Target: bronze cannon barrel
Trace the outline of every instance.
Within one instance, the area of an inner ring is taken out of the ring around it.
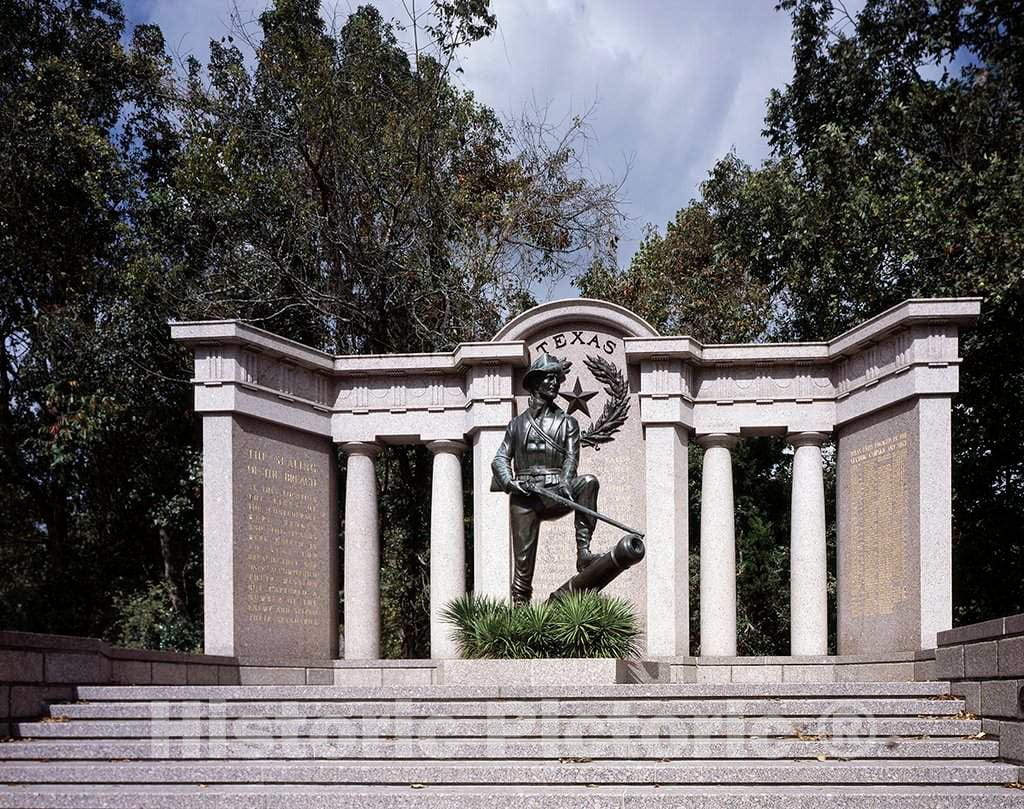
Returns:
[[[641,561],[645,554],[645,544],[638,534],[627,534],[611,550],[597,559],[551,594],[550,600],[557,600],[569,593],[587,590],[600,591],[621,574]]]

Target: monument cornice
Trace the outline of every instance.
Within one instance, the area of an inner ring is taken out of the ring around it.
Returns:
[[[277,359],[283,359],[311,370],[328,372],[334,369],[334,357],[327,353],[239,320],[214,320],[210,321],[170,321],[171,339],[192,347],[208,345],[236,345],[260,352]]]
[[[170,322],[172,339],[193,347],[207,345],[236,345],[333,376],[442,374],[458,372],[476,365],[505,365],[524,368],[530,359],[527,344],[517,336],[554,315],[585,320],[605,314],[636,329],[647,328],[650,336],[625,336],[623,340],[627,362],[676,359],[699,365],[834,363],[855,355],[912,326],[932,323],[955,327],[974,323],[980,314],[980,298],[950,298],[946,299],[909,299],[826,342],[778,343],[705,344],[690,336],[657,336],[649,324],[615,304],[584,299],[552,302],[538,306],[513,319],[492,341],[461,343],[451,352],[353,355],[332,355],[238,320]],[[504,339],[509,333],[517,339]]]
[[[453,351],[444,353],[423,353],[372,355],[339,355],[334,358],[334,370],[336,376],[355,376],[377,374],[404,375],[456,373],[474,366],[503,365],[522,368],[529,363],[527,345],[521,341],[481,342],[461,343]]]
[[[644,319],[622,306],[598,299],[574,298],[547,302],[525,311],[508,322],[493,338],[495,342],[524,339],[532,333],[554,322],[595,323],[605,328],[612,327],[621,331],[624,337],[642,338],[657,337],[659,333]]]
[[[755,363],[785,364],[802,363],[832,363],[854,355],[885,340],[897,332],[916,325],[939,324],[950,326],[972,325],[980,314],[981,298],[949,298],[945,299],[909,299],[828,341],[796,343],[765,343],[705,344],[690,336],[663,336],[624,339],[625,353],[629,361],[677,359],[700,365],[739,365]]]
[[[832,359],[848,356],[884,339],[897,331],[917,324],[939,324],[957,326],[972,326],[980,315],[982,297],[965,297],[960,298],[908,299],[861,323],[829,341],[829,355]]]
[[[352,376],[376,374],[393,375],[436,373],[453,373],[477,365],[503,364],[519,368],[528,364],[528,351],[523,341],[477,342],[461,343],[451,352],[387,354],[336,355],[321,351],[239,320],[217,320],[213,321],[173,321],[169,323],[173,340],[192,347],[219,345],[239,346],[316,371],[327,372],[334,376]]]
[[[748,430],[829,429],[913,397],[954,394],[958,387],[958,328],[973,322],[981,311],[979,298],[907,300],[827,342],[778,344],[704,344],[690,336],[658,336],[648,324],[617,305],[583,299],[556,301],[536,307],[512,320],[493,341],[462,343],[450,352],[379,355],[332,355],[236,320],[171,323],[172,338],[195,349],[196,411],[205,413],[237,412],[340,439],[413,441],[476,432],[507,420],[515,407],[514,373],[528,363],[532,336],[560,325],[592,323],[620,333],[626,364],[640,370],[637,394],[642,424],[677,424],[699,431],[723,426]]]
[[[691,336],[676,337],[626,338],[624,343],[627,360],[633,362],[676,359],[700,365],[747,364],[754,362],[787,363],[799,362],[828,362],[828,343],[791,343],[787,344],[767,343],[732,344],[703,344]]]

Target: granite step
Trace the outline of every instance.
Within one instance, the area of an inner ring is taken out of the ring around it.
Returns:
[[[0,744],[0,760],[195,760],[216,759],[245,760],[430,759],[491,760],[580,758],[645,760],[656,759],[814,759],[820,757],[850,759],[983,759],[999,757],[999,741],[951,739],[866,739],[802,740],[793,736],[783,739],[586,739],[523,740],[519,739],[456,739],[414,738],[397,740],[363,739],[330,740],[276,739],[229,740],[167,739],[106,741],[92,740],[25,741]]]
[[[370,787],[358,785],[217,786],[169,785],[118,787],[88,785],[68,786],[50,784],[24,787],[0,787],[0,809],[323,809],[327,807],[358,807],[362,809],[479,809],[484,806],[541,809],[780,809],[934,809],[1024,809],[1024,790],[993,786],[779,786],[773,787],[681,786],[665,785],[636,786],[538,787],[502,786],[476,787],[407,785]]]
[[[24,739],[0,745],[0,807],[175,807],[423,807],[454,809],[485,806],[608,809],[683,806],[711,809],[767,807],[950,809],[1024,808],[1024,791],[1004,787],[1022,777],[1018,767],[998,761],[998,741],[979,735],[982,727],[943,683],[730,684],[592,686],[438,687],[231,686],[79,687],[79,702],[52,705],[49,720],[17,725]]]
[[[78,699],[90,701],[216,700],[267,701],[308,700],[325,701],[381,701],[398,699],[425,701],[545,699],[627,699],[656,701],[668,698],[685,699],[765,698],[942,697],[949,694],[949,682],[851,682],[847,683],[807,683],[641,684],[554,686],[535,685],[497,686],[388,686],[384,687],[340,686],[82,686],[77,689]]]
[[[139,700],[56,704],[50,707],[51,717],[73,719],[240,718],[425,717],[493,717],[712,716],[800,716],[808,717],[851,716],[873,717],[920,716],[954,717],[965,710],[965,701],[959,698],[921,697],[864,697],[710,698],[694,699],[671,697],[654,699],[620,698],[593,699],[578,693],[572,698],[486,700],[424,700],[399,697],[389,700],[356,699],[312,700],[295,699],[282,701],[269,694],[244,700],[213,696],[146,701]]]
[[[247,784],[536,785],[656,785],[885,785],[889,784],[920,785],[995,785],[1015,782],[1019,776],[1018,766],[983,760],[933,759],[913,761],[891,759],[847,761],[711,760],[690,759],[670,762],[598,761],[539,762],[526,760],[507,763],[449,760],[337,760],[320,763],[267,761],[109,762],[5,762],[0,770],[0,784]]]
[[[428,717],[383,718],[359,718],[203,719],[163,720],[157,719],[87,720],[21,723],[16,727],[21,736],[36,739],[78,738],[85,739],[149,738],[156,736],[208,738],[379,738],[383,737],[538,738],[739,737],[773,737],[800,734],[851,737],[962,737],[982,732],[982,721],[944,718],[835,716],[822,718],[786,717],[649,717],[505,718],[505,716],[448,718]]]

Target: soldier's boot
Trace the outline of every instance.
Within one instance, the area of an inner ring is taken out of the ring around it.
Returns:
[[[599,558],[599,554],[593,552],[585,545],[578,545],[577,550],[577,556],[576,567],[577,573],[581,572]]]
[[[577,572],[581,572],[592,563],[598,559],[600,555],[590,550],[591,539],[597,523],[596,518],[577,512],[574,519],[577,548],[577,561],[576,566]],[[591,475],[586,475],[575,478],[572,483],[574,499],[581,504],[593,510],[597,510],[597,498],[599,487],[597,479]]]
[[[595,553],[590,550],[590,540],[589,531],[585,533],[577,529],[577,554],[576,567],[577,573],[581,572],[600,557]]]

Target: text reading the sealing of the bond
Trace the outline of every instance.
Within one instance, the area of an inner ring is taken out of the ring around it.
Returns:
[[[852,510],[852,550],[854,554],[851,594],[853,614],[869,616],[892,615],[908,597],[908,572],[905,568],[909,499],[907,475],[908,433],[902,432],[876,441],[850,454]]]
[[[246,594],[248,620],[255,623],[315,627],[319,625],[322,612],[314,585],[320,572],[321,555],[311,538],[316,536],[316,527],[324,521],[323,468],[315,462],[249,447],[244,454],[247,553]]]

